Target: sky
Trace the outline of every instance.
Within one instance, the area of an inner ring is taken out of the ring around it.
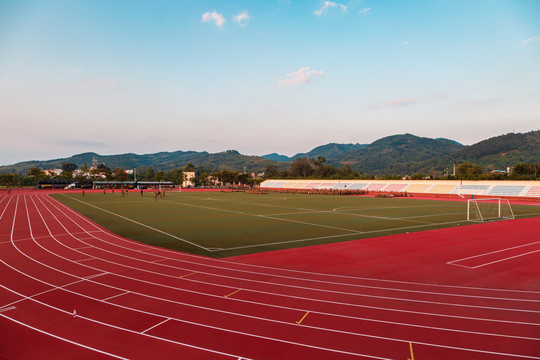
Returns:
[[[433,138],[448,138],[467,145],[501,134],[540,130],[540,0],[434,0],[430,1],[358,0],[347,1],[293,0],[140,1],[128,0],[0,0],[0,166],[23,161],[61,158],[85,152],[95,152],[102,155],[184,150],[218,152],[233,149],[247,155],[262,155],[275,152],[290,156],[329,143],[370,143],[382,137],[406,133]]]

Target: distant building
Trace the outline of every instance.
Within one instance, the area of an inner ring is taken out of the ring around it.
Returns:
[[[182,184],[182,187],[194,187],[195,185],[193,181],[192,180],[196,177],[196,173],[194,172],[183,172],[184,180]]]
[[[44,174],[48,176],[60,176],[62,173],[63,172],[62,169],[51,169],[47,170],[43,170]]]

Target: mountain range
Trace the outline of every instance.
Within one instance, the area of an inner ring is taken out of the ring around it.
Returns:
[[[33,166],[43,169],[61,168],[62,164],[70,162],[80,166],[86,164],[90,167],[93,162],[103,163],[111,169],[118,167],[129,169],[145,167],[152,167],[156,170],[168,170],[185,167],[189,162],[197,168],[206,171],[229,170],[255,172],[264,171],[267,165],[274,164],[283,169],[288,169],[294,159],[325,157],[328,164],[338,167],[348,164],[352,169],[370,174],[404,175],[421,172],[428,173],[441,173],[446,169],[463,162],[470,162],[482,166],[485,171],[499,169],[503,170],[520,162],[532,163],[540,161],[540,131],[532,131],[527,133],[511,133],[487,139],[470,146],[465,146],[455,141],[442,138],[435,139],[406,134],[394,135],[382,138],[370,144],[343,144],[331,143],[314,148],[310,151],[289,157],[275,153],[262,156],[248,156],[233,150],[215,153],[188,151],[163,152],[140,155],[131,153],[115,155],[100,155],[92,152],[80,154],[65,158],[42,161],[27,161],[0,167],[0,173],[24,173]]]

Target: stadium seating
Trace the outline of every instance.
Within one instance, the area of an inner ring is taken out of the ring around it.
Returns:
[[[526,192],[525,196],[530,197],[540,197],[540,186],[531,186],[529,190]]]
[[[347,188],[347,186],[351,185],[351,183],[339,183],[335,184],[332,188],[332,189],[337,190],[343,190]]]
[[[405,188],[409,185],[407,184],[389,184],[384,190],[384,191],[391,192],[400,192],[405,191]]]
[[[369,183],[353,183],[346,189],[351,190],[361,190],[365,188],[368,184]]]
[[[519,196],[522,190],[523,191],[525,187],[525,186],[503,185],[497,185],[493,187],[493,188],[488,194],[488,195],[499,196]]]
[[[447,194],[451,193],[451,191],[455,189],[456,185],[434,185],[434,186],[430,188],[427,192],[429,193],[440,194]]]
[[[488,191],[491,186],[492,185],[459,185],[450,193],[461,194],[483,195]]]
[[[370,183],[366,189],[366,190],[371,191],[382,191],[383,188],[389,184],[381,183]]]
[[[422,193],[429,189],[432,185],[430,184],[412,184],[407,188],[407,192],[412,193]]]

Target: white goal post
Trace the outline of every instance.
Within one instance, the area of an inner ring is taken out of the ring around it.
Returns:
[[[515,219],[515,217],[508,199],[494,198],[488,198],[484,199],[469,199],[467,203],[467,221],[476,221],[480,222],[489,221],[511,219]]]

